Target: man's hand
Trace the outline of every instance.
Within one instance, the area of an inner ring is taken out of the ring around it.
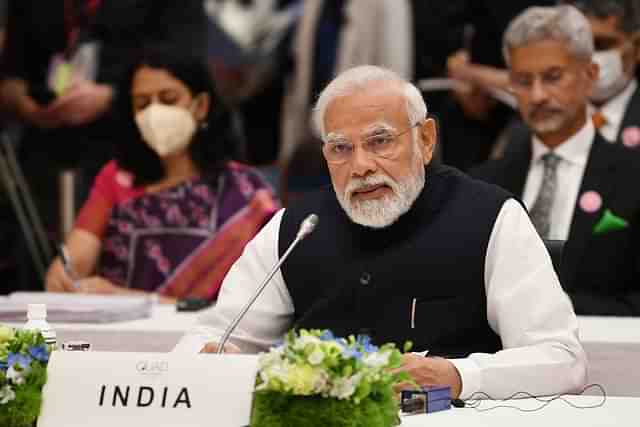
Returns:
[[[40,105],[31,97],[25,94],[18,100],[17,109],[17,113],[20,118],[28,123],[41,129],[52,129],[61,127],[63,125],[63,121],[55,114],[50,113],[47,107]]]
[[[468,77],[467,70],[470,63],[470,56],[467,50],[462,49],[455,52],[447,58],[447,71],[450,78],[461,80],[467,80]]]
[[[398,370],[408,372],[416,383],[422,386],[433,386],[438,385],[451,387],[451,398],[458,398],[462,390],[462,382],[457,369],[449,360],[437,357],[424,357],[413,354],[405,354],[403,357],[403,366]],[[396,387],[397,391],[407,387],[402,384]]]
[[[30,95],[29,85],[23,79],[9,78],[0,81],[0,109],[5,113],[15,116],[18,120],[23,121],[33,126],[43,129],[59,128],[62,124],[56,116],[47,113],[47,107],[40,104]]]
[[[205,345],[201,350],[200,353],[217,353],[219,347],[218,344],[219,343],[211,342]],[[224,347],[224,353],[235,354],[242,353],[241,349],[235,345],[231,343],[227,342]]]
[[[107,111],[110,107],[113,96],[113,90],[109,85],[99,84],[89,81],[81,81],[74,84],[70,87],[46,109],[47,114],[56,117],[68,126],[77,126],[91,123]]]

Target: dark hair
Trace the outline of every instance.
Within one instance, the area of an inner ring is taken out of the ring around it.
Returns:
[[[640,30],[640,4],[639,0],[572,0],[574,1],[564,1],[574,5],[586,15],[595,17],[599,19],[605,19],[611,17],[617,17],[619,21],[619,29],[626,33],[633,33]]]
[[[209,94],[210,98],[209,112],[203,127],[198,129],[189,147],[189,151],[192,159],[203,175],[217,174],[230,157],[232,150],[231,116],[215,89],[208,70],[203,60],[186,52],[180,52],[169,46],[155,46],[143,48],[132,62],[117,88],[116,112],[123,131],[115,145],[115,159],[120,167],[129,171],[134,175],[136,185],[147,184],[158,181],[164,177],[164,170],[159,156],[145,143],[135,123],[131,97],[132,82],[136,72],[143,66],[165,70],[188,87],[193,96],[203,92]]]

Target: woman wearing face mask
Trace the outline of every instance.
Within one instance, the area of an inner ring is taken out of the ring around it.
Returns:
[[[109,294],[130,294],[156,292],[166,301],[187,297],[215,299],[224,276],[247,243],[278,208],[270,189],[251,168],[227,160],[229,150],[229,116],[212,89],[207,70],[199,61],[185,58],[184,53],[173,54],[167,49],[147,51],[133,66],[119,89],[120,111],[129,127],[128,138],[119,138],[115,159],[105,166],[96,179],[90,197],[83,207],[65,244],[69,262],[65,267],[58,257],[49,268],[45,285],[49,291]]]

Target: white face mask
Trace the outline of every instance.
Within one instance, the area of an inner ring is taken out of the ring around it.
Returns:
[[[631,78],[625,75],[622,58],[622,53],[617,49],[611,49],[609,50],[596,52],[593,56],[593,61],[599,65],[599,76],[597,81],[592,90],[591,99],[596,102],[605,102],[619,93],[624,89],[629,82]]]
[[[197,123],[190,111],[182,107],[153,103],[135,115],[135,120],[145,142],[161,157],[176,153],[182,151],[189,145],[197,127]]]

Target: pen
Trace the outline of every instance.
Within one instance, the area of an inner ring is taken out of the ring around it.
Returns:
[[[79,287],[76,281],[78,277],[73,267],[71,259],[69,254],[64,244],[59,244],[59,250],[64,270],[68,277],[70,278],[75,289],[78,289]]]
[[[415,319],[416,303],[416,299],[415,297],[412,301],[411,310],[411,318],[410,325],[411,329],[415,329]]]

